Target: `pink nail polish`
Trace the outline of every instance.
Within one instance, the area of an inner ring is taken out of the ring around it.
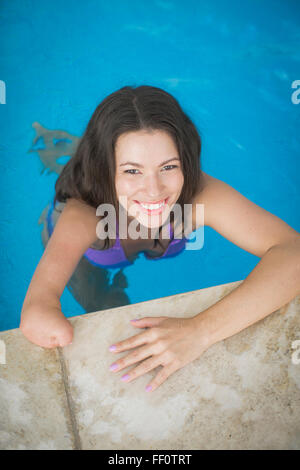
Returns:
[[[135,322],[139,320],[140,319],[134,319],[132,320],[129,321]]]
[[[110,367],[110,370],[116,370],[118,367],[118,365],[114,363],[114,365],[113,363]]]
[[[109,351],[113,351],[116,350],[116,346],[114,345],[113,345],[109,347]]]
[[[147,391],[147,392],[152,390],[152,386],[150,385],[148,385],[145,390]]]
[[[126,374],[120,378],[122,379],[120,380],[125,381],[129,379],[129,376],[130,375]]]

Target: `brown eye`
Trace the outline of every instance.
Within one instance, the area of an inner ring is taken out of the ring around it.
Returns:
[[[125,170],[124,173],[131,174],[133,175],[138,173],[131,173],[139,170],[134,169],[131,169],[129,170]]]
[[[173,168],[178,168],[178,166],[176,165],[168,165],[163,168],[175,169]]]

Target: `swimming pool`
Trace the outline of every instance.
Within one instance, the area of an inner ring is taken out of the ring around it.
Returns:
[[[66,1],[62,5],[56,0],[38,3],[34,0],[1,2],[0,18],[3,41],[0,59],[1,80],[5,83],[6,101],[0,107],[1,131],[0,160],[2,215],[0,223],[1,257],[0,330],[18,327],[22,304],[33,273],[43,253],[41,234],[44,225],[38,223],[52,197],[58,173],[74,150],[96,105],[107,95],[122,86],[147,84],[164,88],[175,96],[197,126],[202,138],[202,167],[205,172],[225,181],[251,200],[283,219],[296,230],[300,229],[299,210],[299,128],[300,106],[292,102],[292,82],[300,78],[300,6],[297,1],[281,2],[244,1],[242,10],[238,1],[179,1],[157,0],[150,5],[137,1],[86,1],[83,8],[81,3]],[[119,285],[130,304],[243,279],[260,260],[234,245],[209,228],[205,228],[203,250],[184,252],[177,257],[150,262],[139,256],[134,265],[126,267]],[[63,312],[69,317],[86,312],[66,288],[61,299]],[[116,271],[107,271],[108,278],[111,283]]]

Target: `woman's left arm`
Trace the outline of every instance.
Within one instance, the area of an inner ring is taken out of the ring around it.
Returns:
[[[205,193],[199,202],[204,203],[205,217],[205,225],[209,225],[232,242],[249,252],[261,258],[257,265],[240,285],[234,290],[212,306],[194,317],[197,326],[207,333],[207,340],[210,345],[233,335],[265,317],[289,302],[300,293],[300,235],[282,220],[253,203],[227,184],[212,177],[208,177],[210,182],[205,189]]]
[[[194,228],[198,228],[196,224],[197,218],[197,204],[204,204],[204,223],[214,229],[223,236],[243,249],[261,258],[253,270],[237,288],[210,307],[193,317],[189,318],[149,317],[140,319],[132,324],[138,328],[148,328],[145,332],[133,336],[112,346],[110,350],[115,354],[137,348],[111,365],[111,370],[118,372],[131,365],[136,365],[121,379],[129,382],[159,366],[164,366],[152,380],[146,389],[153,391],[161,385],[172,373],[201,356],[204,351],[214,344],[237,333],[270,314],[290,301],[300,293],[300,236],[298,232],[274,215],[253,203],[229,185],[204,173],[205,179],[205,187],[194,203],[193,218]]]
[[[235,334],[267,316],[290,301],[300,293],[300,241],[299,237],[271,247],[262,257],[258,264],[241,284],[229,294],[203,312],[194,317],[195,326],[206,333],[209,346]]]

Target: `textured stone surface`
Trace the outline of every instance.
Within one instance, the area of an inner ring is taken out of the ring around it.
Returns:
[[[54,350],[46,350],[32,344],[30,344],[18,329],[0,333],[1,346],[5,345],[5,364],[0,364],[0,449],[74,449],[74,438],[67,404],[58,351]]]
[[[82,448],[90,449],[261,449],[300,448],[300,385],[299,381],[300,365],[293,365],[291,361],[291,343],[300,332],[299,305],[296,299],[284,308],[237,335],[211,347],[202,357],[173,374],[162,386],[152,393],[145,393],[145,386],[156,373],[157,369],[129,383],[123,383],[119,378],[133,366],[116,373],[109,372],[109,366],[116,358],[127,354],[114,355],[108,351],[109,345],[140,332],[129,324],[130,319],[146,316],[192,316],[208,307],[235,288],[239,282],[188,293],[74,318],[75,338],[72,345],[63,351],[69,373],[69,382],[74,403]]]
[[[109,345],[141,332],[130,324],[130,319],[151,316],[189,317],[203,311],[238,286],[238,282],[132,305],[70,318],[75,330],[73,344],[61,350],[44,350],[31,344],[16,330],[0,333],[6,345],[6,365],[0,365],[1,430],[0,435],[1,447],[7,449],[27,448],[134,449],[300,449],[300,365],[292,363],[292,342],[300,338],[300,297],[246,330],[211,347],[200,358],[171,375],[158,389],[151,393],[145,392],[145,387],[159,368],[129,383],[121,382],[121,376],[133,366],[116,373],[109,372],[109,366],[116,358],[127,354],[114,355],[108,351]]]

